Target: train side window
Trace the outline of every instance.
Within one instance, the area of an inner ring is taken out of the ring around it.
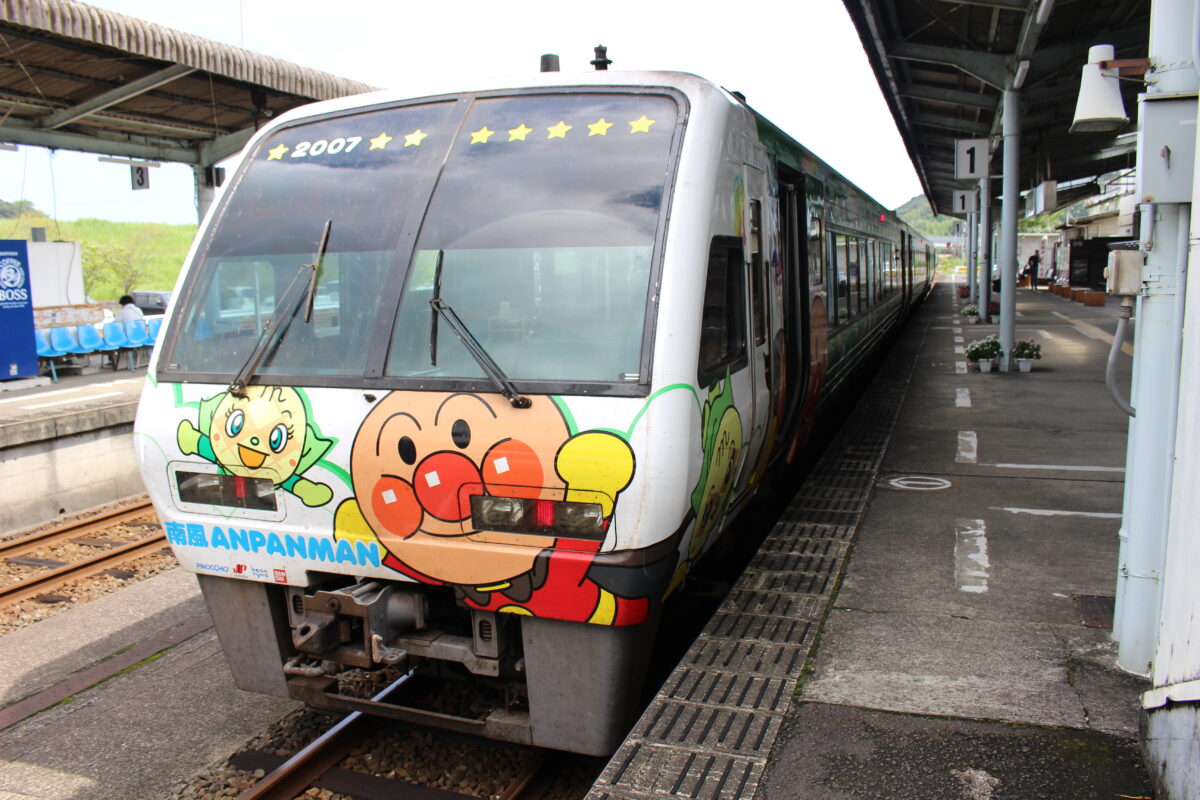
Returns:
[[[875,301],[881,300],[885,294],[885,280],[886,282],[884,251],[882,242],[872,241],[873,261],[873,296]]]
[[[733,372],[746,365],[745,285],[745,267],[742,238],[729,236],[715,236],[711,244],[703,305],[697,379],[700,386],[708,386],[725,374],[726,370]]]
[[[820,217],[814,213],[809,213],[808,218],[808,241],[809,275],[810,285],[820,285],[824,279],[824,265],[823,260],[824,250],[822,246],[824,239],[823,227]]]
[[[837,322],[841,323],[849,320],[853,312],[852,301],[855,297],[854,282],[850,272],[858,267],[850,265],[852,258],[857,258],[852,253],[853,243],[849,236],[837,233],[834,237],[834,249],[833,258],[837,281]]]
[[[860,263],[861,263],[859,292],[860,300],[860,310],[865,311],[873,302],[873,275],[874,271],[873,254],[870,240],[864,239],[859,239]]]

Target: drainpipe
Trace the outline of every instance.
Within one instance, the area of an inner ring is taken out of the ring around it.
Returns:
[[[1019,188],[1020,126],[1020,92],[1013,88],[1007,88],[1003,94],[1003,183],[999,267],[1001,282],[999,339],[1002,351],[999,370],[1006,372],[1011,370],[1013,362],[1011,354],[1015,341],[1015,296],[1017,265],[1017,209],[1020,201]]]

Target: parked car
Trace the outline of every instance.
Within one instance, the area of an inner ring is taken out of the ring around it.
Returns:
[[[160,314],[164,312],[169,302],[172,293],[168,291],[134,291],[130,293],[135,305],[137,305],[144,313],[155,314]]]

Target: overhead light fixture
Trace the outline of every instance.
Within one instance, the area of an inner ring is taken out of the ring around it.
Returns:
[[[1055,0],[1041,0],[1035,18],[1035,23],[1040,26],[1044,26],[1047,22],[1054,6]]]
[[[1101,63],[1114,61],[1115,47],[1110,44],[1092,46],[1089,51],[1088,63],[1084,64],[1074,119],[1069,131],[1073,133],[1115,131],[1127,124],[1129,119],[1125,112],[1119,84],[1119,69],[1114,67],[1103,68]]]
[[[1013,82],[1013,89],[1021,89],[1029,70],[1030,64],[1030,59],[1023,59],[1018,62],[1016,71]]]
[[[106,163],[112,163],[130,166],[153,167],[158,167],[162,165],[158,162],[154,161],[125,159],[105,156],[99,156],[98,161]]]

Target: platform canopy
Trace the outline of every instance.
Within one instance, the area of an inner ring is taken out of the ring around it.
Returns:
[[[255,130],[271,117],[309,102],[371,91],[374,87],[70,0],[0,0],[0,141],[147,160],[183,162],[202,169],[239,151]]]
[[[992,143],[992,176],[1000,174],[999,141],[1003,89],[1018,88],[1021,93],[1021,128],[1020,187],[1024,192],[1049,179],[1059,183],[1060,206],[1097,189],[1087,180],[1135,165],[1136,98],[1142,86],[1137,80],[1122,82],[1128,125],[1115,133],[1070,134],[1082,69],[1092,45],[1114,44],[1117,59],[1145,59],[1148,50],[1150,0],[844,0],[934,213],[952,213],[952,194],[955,189],[975,189],[977,182],[957,182],[954,171],[955,141],[961,139],[989,139]],[[993,196],[999,193],[999,181],[992,181]]]

